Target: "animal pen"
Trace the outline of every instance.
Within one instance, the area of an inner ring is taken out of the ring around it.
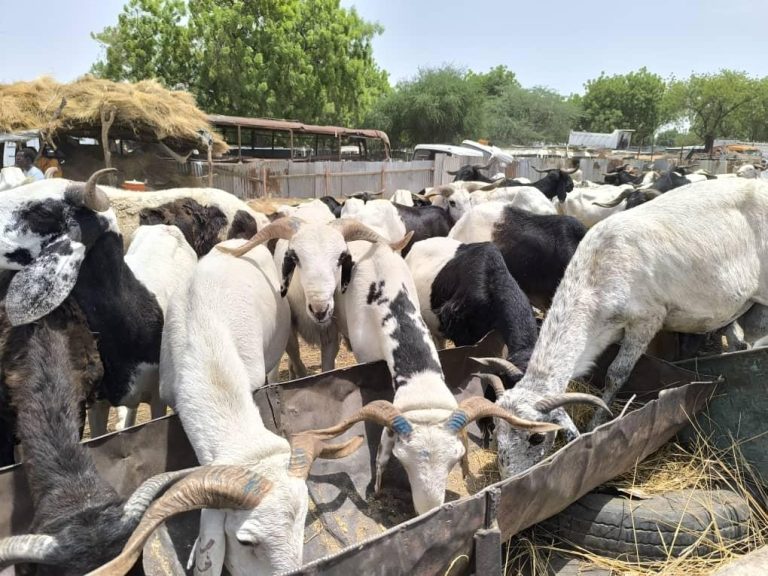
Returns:
[[[414,518],[405,472],[394,458],[384,475],[384,492],[372,496],[373,471],[380,434],[379,426],[369,422],[356,424],[344,437],[365,433],[366,439],[358,453],[341,460],[318,460],[309,475],[310,508],[305,536],[304,565],[292,574],[474,574],[486,576],[517,573],[504,553],[522,531],[560,512],[593,489],[623,473],[629,472],[677,434],[691,434],[693,417],[711,401],[715,407],[727,388],[730,397],[754,397],[760,386],[765,399],[765,351],[753,351],[701,362],[697,372],[648,356],[641,357],[621,395],[634,400],[619,417],[566,445],[526,472],[501,482],[488,473],[496,459],[482,459],[481,433],[475,424],[469,430],[470,450],[469,495],[450,482],[447,503],[423,515]],[[283,435],[328,426],[374,400],[393,399],[389,373],[384,361],[350,367],[299,380],[264,386],[254,395],[267,427]],[[100,472],[122,494],[129,494],[139,483],[156,473],[193,466],[197,462],[176,415],[166,417],[87,442]],[[144,547],[143,570],[148,575],[181,574],[197,532],[197,513],[189,513],[168,521],[169,541],[158,536]],[[504,347],[493,333],[476,345],[439,352],[447,383],[458,400],[484,393],[480,381],[472,375],[470,356],[498,356]],[[0,493],[7,504],[0,508],[0,537],[24,532],[32,513],[23,468],[19,465],[0,471]],[[765,455],[765,439],[752,437],[754,430],[747,426],[739,430],[738,442]],[[600,359],[589,384],[599,387],[616,349],[612,348]],[[718,521],[709,531],[726,530],[726,520]],[[756,462],[763,475],[768,475],[764,459]],[[720,422],[714,412],[699,421]],[[700,545],[707,551],[709,539]]]

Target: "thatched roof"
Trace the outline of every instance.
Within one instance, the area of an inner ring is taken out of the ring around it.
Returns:
[[[85,76],[69,84],[61,84],[48,77],[41,77],[34,81],[0,85],[0,133],[15,133],[31,130],[41,130],[50,135],[65,134],[82,137],[101,138],[102,112],[115,111],[114,121],[109,131],[110,138],[122,138],[148,142],[161,141],[178,150],[195,148],[205,150],[198,136],[198,130],[205,130],[214,136],[213,154],[220,155],[229,148],[219,135],[215,133],[204,112],[198,109],[192,95],[186,92],[168,90],[152,79],[134,83],[119,83]],[[63,98],[66,102],[59,112]]]

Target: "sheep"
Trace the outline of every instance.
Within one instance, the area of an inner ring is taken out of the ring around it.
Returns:
[[[136,277],[156,298],[162,312],[165,316],[171,296],[189,282],[197,262],[197,254],[187,242],[181,231],[175,226],[160,225],[148,226],[142,225],[136,231],[124,260]],[[149,402],[153,419],[163,416],[166,410],[165,404],[160,400],[158,392],[159,376],[157,368],[145,372],[144,377],[136,384],[143,389],[135,391],[141,402]],[[117,431],[135,424],[137,412],[136,408],[118,407]]]
[[[360,208],[353,211],[347,210],[346,205],[342,212],[341,219],[353,218],[379,233],[390,241],[394,241],[403,237],[406,232],[406,228],[405,224],[400,216],[400,210],[401,206],[396,205],[387,200],[371,200],[366,203]]]
[[[191,215],[195,218],[207,218],[214,216],[220,227],[214,236],[220,241],[229,238],[249,238],[259,229],[269,224],[268,218],[231,194],[222,190],[211,188],[178,188],[166,190],[140,193],[105,186],[104,189],[117,216],[118,226],[124,236],[125,247],[127,251],[134,231],[141,223],[141,213],[147,214],[153,209],[160,211],[161,217],[156,212],[153,219],[143,223],[178,225],[177,217],[162,217],[163,208],[178,213],[176,202],[183,199],[191,199],[199,205],[208,208],[208,212],[201,214],[197,211]],[[188,242],[198,249],[195,241],[187,235]],[[208,251],[212,247],[212,243],[207,245]],[[180,228],[187,233],[183,224]]]
[[[564,202],[553,200],[557,213],[574,217],[588,228],[592,227],[598,222],[614,214],[626,209],[630,209],[659,196],[660,192],[651,189],[645,190],[636,190],[630,185],[612,186],[611,184],[594,188],[581,188],[570,193]]]
[[[525,375],[519,383],[500,400],[500,405],[532,420],[548,420],[547,414],[536,408],[536,398],[563,393],[569,380],[585,373],[598,355],[612,342],[620,342],[620,351],[608,369],[603,401],[610,403],[655,334],[662,329],[686,333],[700,333],[715,330],[735,320],[754,304],[768,303],[768,282],[761,270],[768,259],[768,235],[765,231],[768,214],[768,184],[739,178],[701,182],[600,222],[588,232],[578,247],[556,293]],[[525,440],[516,432],[497,428],[502,468],[508,476],[536,462],[524,448]]]
[[[80,386],[79,395],[90,403],[95,399],[103,374],[103,367],[94,336],[89,330],[82,312],[73,298],[69,296],[55,311],[66,326],[70,363],[72,370],[72,381]],[[5,314],[5,297],[14,272],[5,271],[0,276],[0,468],[11,465],[15,462],[14,452],[15,440],[15,414],[10,405],[6,381],[14,376],[10,370],[11,364],[1,359],[10,350],[19,349],[19,344],[10,340],[12,328]]]
[[[119,552],[155,495],[171,483],[186,475],[189,470],[162,474],[147,481],[126,501],[98,474],[89,450],[79,443],[79,403],[83,400],[80,387],[71,380],[76,370],[71,363],[72,344],[67,342],[69,314],[60,307],[38,322],[12,328],[2,360],[12,403],[18,415],[18,431],[24,451],[24,466],[35,510],[31,525],[31,534],[12,536],[0,540],[0,568],[21,563],[38,565],[37,574],[80,575],[98,566]]]
[[[530,302],[509,273],[503,258],[497,247],[489,242],[465,244],[451,238],[431,238],[415,244],[405,260],[411,272],[416,288],[422,316],[433,337],[439,339],[448,338],[459,346],[474,344],[494,328],[502,335],[508,349],[508,359],[524,372],[537,337],[537,327]]]
[[[305,482],[313,456],[320,453],[313,444],[297,445],[307,453],[292,451],[288,441],[266,429],[252,398],[253,392],[265,383],[266,374],[278,364],[290,333],[290,308],[280,294],[280,283],[273,259],[266,247],[248,247],[239,259],[223,252],[244,249],[243,240],[229,240],[201,259],[189,284],[170,304],[163,334],[160,370],[162,398],[177,412],[198,459],[203,465],[237,464],[267,480],[271,486],[257,507],[241,511],[205,509],[201,514],[200,533],[189,560],[196,573],[219,575],[225,565],[232,575],[273,573],[293,570],[301,566],[305,518],[308,508],[308,494]],[[351,451],[361,444],[359,438],[341,448]],[[273,224],[261,232],[262,236],[275,228]]]
[[[335,218],[339,218],[341,215],[341,211],[345,203],[343,202],[338,202],[334,197],[330,196],[322,196],[319,200],[325,204],[333,214]],[[290,216],[292,214],[283,214],[286,216]]]
[[[281,294],[288,297],[291,311],[291,322],[294,329],[286,347],[290,362],[290,370],[297,376],[306,376],[306,369],[301,362],[298,347],[297,333],[309,342],[321,344],[322,371],[333,370],[339,346],[339,335],[337,327],[333,321],[334,305],[333,297],[336,286],[347,284],[352,265],[346,243],[355,240],[365,240],[371,242],[385,242],[389,240],[355,220],[343,218],[330,223],[306,222],[294,216],[277,220],[254,236],[246,245],[236,250],[221,249],[239,257],[254,246],[278,238],[274,256],[277,267],[282,270]]]
[[[10,282],[5,304],[7,318],[12,326],[34,322],[56,308],[71,294],[85,316],[90,331],[98,335],[97,344],[105,372],[98,395],[114,406],[135,407],[145,392],[144,380],[152,377],[159,360],[163,313],[155,295],[139,280],[124,260],[123,241],[108,197],[96,183],[98,178],[111,170],[96,172],[86,184],[57,179],[40,181],[6,193],[4,202],[0,208],[0,222],[5,232],[0,238],[0,269],[18,270]],[[93,435],[106,431],[106,411],[97,409],[90,414]]]
[[[394,204],[412,207],[414,206],[414,196],[409,190],[399,189],[392,194],[389,200]]]
[[[736,173],[737,176],[743,178],[752,179],[759,178],[762,170],[759,165],[749,164],[745,164],[738,169]]]
[[[542,426],[523,420],[503,411],[484,398],[470,398],[459,405],[446,385],[435,347],[419,311],[419,302],[413,280],[403,259],[382,242],[370,244],[350,241],[349,250],[354,267],[348,284],[337,291],[339,323],[344,334],[348,336],[356,359],[361,363],[383,359],[387,362],[395,389],[393,402],[379,400],[366,405],[357,413],[334,427],[311,432],[324,439],[339,435],[359,421],[370,420],[383,426],[381,443],[376,458],[375,490],[380,491],[383,471],[392,453],[403,465],[409,478],[414,508],[418,515],[443,504],[448,473],[466,452],[459,435],[466,426],[477,418],[495,415],[522,429],[538,432],[557,430],[557,426],[547,423]]]
[[[467,243],[492,241],[500,250],[510,273],[535,307],[542,309],[548,308],[560,280],[577,246],[586,232],[586,228],[577,220],[569,216],[533,214],[502,203],[489,202],[478,206],[459,220],[449,233],[449,237]]]

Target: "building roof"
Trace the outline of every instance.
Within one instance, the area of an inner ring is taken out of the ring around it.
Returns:
[[[215,126],[238,126],[261,129],[283,131],[298,133],[318,134],[331,135],[335,137],[344,136],[354,136],[366,138],[373,138],[382,140],[389,149],[390,144],[388,136],[384,131],[369,129],[355,129],[333,126],[325,126],[305,124],[296,121],[230,116],[215,114],[208,114],[208,121]]]
[[[589,148],[596,148],[617,149],[620,137],[622,133],[631,133],[635,130],[627,129],[618,129],[610,133],[599,133],[571,131],[569,135],[568,146],[579,146]]]

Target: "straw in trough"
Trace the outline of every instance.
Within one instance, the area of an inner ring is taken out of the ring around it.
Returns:
[[[198,132],[205,131],[213,136],[213,155],[220,155],[228,149],[226,143],[214,132],[204,112],[198,108],[192,95],[186,92],[168,90],[152,79],[134,83],[116,82],[85,76],[69,84],[61,84],[48,77],[42,77],[32,81],[0,85],[0,132],[13,133],[29,130],[41,130],[48,136],[68,133],[79,136],[100,137],[103,118],[114,112],[114,119],[109,132],[110,137],[149,141],[161,141],[179,148],[201,148],[202,144]]]

